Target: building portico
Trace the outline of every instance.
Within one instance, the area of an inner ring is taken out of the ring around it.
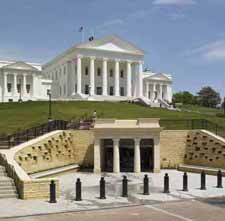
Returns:
[[[80,94],[78,95],[101,96],[115,96],[130,97],[135,96],[135,91],[137,94],[137,96],[142,96],[142,89],[136,92],[133,87],[136,76],[139,78],[143,78],[141,76],[137,76],[136,71],[142,69],[142,62],[135,61],[114,59],[110,59],[106,57],[86,57],[78,55],[74,61],[73,60],[74,71],[78,77],[72,80],[74,87],[73,95]],[[84,73],[85,77],[80,77],[84,74],[81,73]],[[142,82],[140,79],[137,81]],[[142,88],[142,85],[139,87]]]
[[[163,89],[168,85],[160,79],[150,79],[154,73],[143,71],[144,57],[144,51],[130,43],[116,36],[109,36],[100,39],[96,39],[76,45],[52,60],[43,66],[43,69],[45,76],[53,81],[52,88],[52,95],[54,99],[82,100],[109,101],[132,101],[136,99],[140,99],[150,106],[152,102],[157,103],[166,104],[165,107],[169,107],[170,98],[172,95],[172,91]],[[154,93],[151,94],[152,98],[149,98],[150,90],[146,88],[151,88],[150,83],[156,88],[152,89]],[[159,92],[163,90],[170,95],[161,96]],[[172,80],[171,76],[167,84],[171,85]],[[154,83],[159,83],[160,89],[157,84],[153,84],[153,80],[157,81]],[[161,99],[160,97],[168,98],[168,100]],[[156,92],[158,92],[156,97],[155,99]]]
[[[42,80],[41,66],[37,64],[32,64],[19,61],[18,62],[14,61],[0,61],[0,90],[1,102],[16,101],[23,100],[21,101],[36,100],[43,100],[48,99],[47,90],[51,89],[51,80],[43,79]]]
[[[125,172],[132,172],[139,173],[143,171],[147,171],[160,172],[160,146],[159,142],[160,132],[162,129],[159,125],[159,119],[149,119],[127,120],[101,119],[97,119],[93,130],[95,139],[94,148],[94,172],[96,173],[104,171],[105,172],[112,172],[116,173]]]

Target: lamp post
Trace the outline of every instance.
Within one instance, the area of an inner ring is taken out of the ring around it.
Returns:
[[[49,97],[49,110],[48,117],[48,121],[52,121],[52,114],[51,101],[51,90],[49,89],[47,90],[47,94]]]

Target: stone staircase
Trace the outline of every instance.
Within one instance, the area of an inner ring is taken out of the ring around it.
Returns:
[[[9,198],[16,198],[18,197],[14,181],[12,180],[14,179],[9,178],[7,175],[4,167],[0,165],[0,199]]]

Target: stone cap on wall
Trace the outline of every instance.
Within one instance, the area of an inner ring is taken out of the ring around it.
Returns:
[[[107,128],[116,128],[120,129],[133,128],[135,129],[140,128],[160,128],[159,121],[161,119],[157,118],[139,118],[137,119],[124,119],[120,120],[116,119],[96,119],[94,126],[94,129]]]

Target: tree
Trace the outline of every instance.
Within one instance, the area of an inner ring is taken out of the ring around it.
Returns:
[[[202,106],[215,108],[217,105],[221,103],[221,99],[219,93],[214,90],[214,89],[209,86],[205,86],[207,87],[203,87],[197,94],[198,94],[197,100],[198,104]]]
[[[182,91],[184,92],[179,92],[174,94],[173,97],[173,103],[191,104],[195,104],[196,103],[196,99],[194,95],[187,91]]]

